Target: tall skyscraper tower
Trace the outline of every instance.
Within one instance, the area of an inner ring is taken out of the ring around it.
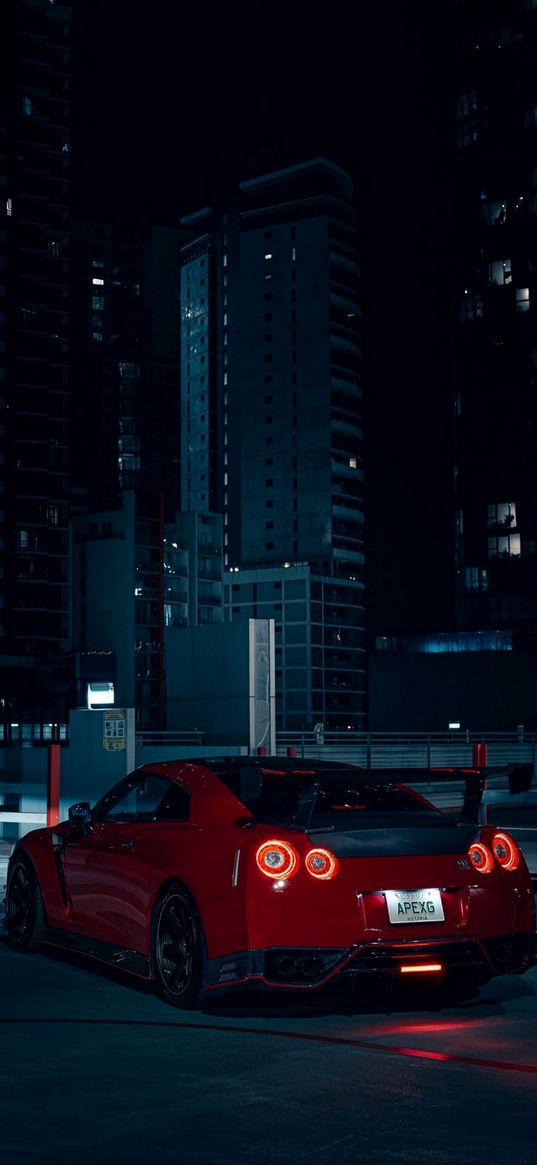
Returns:
[[[182,501],[184,509],[217,511],[223,513],[225,562],[233,574],[233,591],[248,584],[244,573],[299,565],[307,568],[307,595],[299,638],[301,685],[291,713],[280,700],[279,727],[290,728],[321,720],[333,727],[363,726],[363,599],[364,577],[360,269],[351,179],[342,169],[321,157],[305,163],[246,180],[231,189],[216,208],[207,208],[182,220],[193,236],[182,252],[181,305]],[[309,579],[314,576],[330,585],[330,599],[314,591],[314,602],[322,604],[313,621],[330,630],[331,680],[325,672],[325,653],[329,646],[324,630],[317,631],[320,656],[313,676]],[[252,615],[257,601],[253,597],[230,603],[230,615]],[[280,667],[283,692],[289,675],[284,655]]]
[[[457,612],[459,628],[504,629],[521,632],[537,629],[537,348],[535,338],[537,303],[537,32],[537,0],[478,0],[454,5],[458,52],[456,234],[457,243],[454,406],[455,422],[455,483],[457,514]]]
[[[6,444],[0,463],[1,514],[0,555],[0,632],[3,642],[0,660],[0,696],[8,713],[58,715],[69,694],[69,669],[61,666],[69,640],[68,547],[68,469],[69,357],[68,234],[70,163],[70,3],[53,3],[49,0],[5,0],[0,13],[0,283],[5,305],[1,310],[0,325],[6,328],[0,347],[1,440]]]

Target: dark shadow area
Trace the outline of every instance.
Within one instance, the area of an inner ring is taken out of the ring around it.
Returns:
[[[415,1012],[433,1014],[454,1008],[472,1011],[479,1008],[480,1014],[492,1014],[503,1008],[503,1000],[495,997],[496,980],[479,988],[473,987],[445,989],[432,987],[426,990],[365,988],[352,990],[335,985],[329,985],[306,997],[297,998],[295,993],[254,987],[229,992],[217,998],[205,998],[198,1012],[168,1008],[170,1019],[183,1017],[185,1022],[199,1014],[218,1019],[304,1019],[333,1015],[353,1017],[360,1016],[407,1014]],[[75,968],[139,995],[159,998],[154,984],[77,953],[46,945],[40,956],[52,962]],[[511,976],[509,980],[508,1000],[533,995],[531,987],[520,976]],[[501,981],[505,990],[506,976]],[[3,935],[0,940],[8,946]]]

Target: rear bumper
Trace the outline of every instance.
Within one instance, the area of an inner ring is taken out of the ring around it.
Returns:
[[[423,983],[471,983],[479,986],[498,974],[523,973],[537,962],[537,935],[516,933],[485,939],[470,938],[428,941],[359,943],[348,949],[320,948],[274,948],[243,951],[207,961],[204,989],[208,992],[228,990],[252,985],[275,990],[314,991],[332,983],[343,988],[358,985],[362,988],[393,985],[395,981],[405,980]],[[441,971],[403,974],[400,967],[413,968],[429,964],[440,965]]]

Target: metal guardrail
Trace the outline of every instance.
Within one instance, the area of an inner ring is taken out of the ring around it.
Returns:
[[[537,734],[501,733],[472,733],[468,732],[434,733],[300,733],[280,734],[277,739],[277,755],[285,755],[292,748],[298,757],[307,757],[353,763],[368,768],[445,767],[458,767],[472,764],[474,744],[483,743],[487,745],[487,764],[492,765],[529,762],[537,765]]]

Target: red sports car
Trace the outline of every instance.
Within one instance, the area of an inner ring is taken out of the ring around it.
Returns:
[[[526,863],[514,840],[504,830],[476,824],[487,770],[456,770],[436,777],[465,778],[466,793],[460,819],[441,813],[402,780],[431,780],[430,771],[364,770],[352,765],[274,757],[232,757],[161,763],[140,767],[105,794],[92,810],[86,802],[71,807],[67,823],[29,833],[16,844],[9,863],[6,900],[6,926],[9,943],[20,951],[35,951],[44,943],[80,951],[156,982],[165,999],[179,1007],[195,1007],[201,999],[246,984],[308,993],[332,981],[359,989],[374,981],[479,984],[500,973],[525,971],[536,962],[534,896]],[[517,766],[510,771],[511,784],[526,788],[530,766]]]

